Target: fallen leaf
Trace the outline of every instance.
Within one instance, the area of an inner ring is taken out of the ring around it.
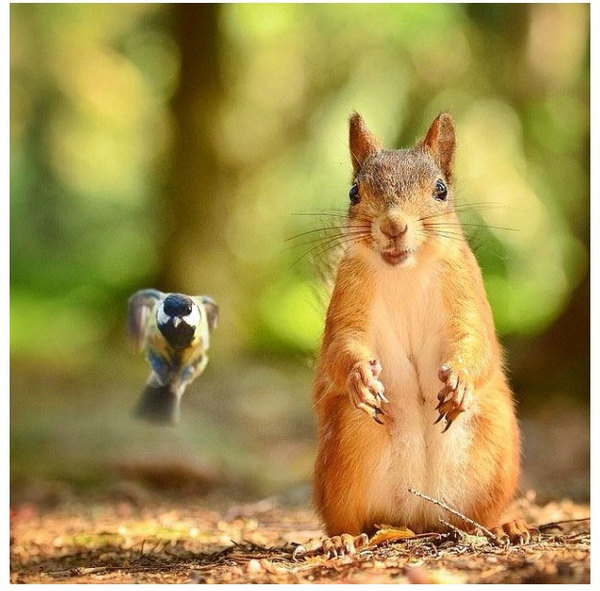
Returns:
[[[376,532],[370,540],[368,546],[371,547],[376,546],[387,541],[394,541],[411,538],[415,536],[415,533],[406,527],[399,528],[387,527],[388,528],[381,529]]]

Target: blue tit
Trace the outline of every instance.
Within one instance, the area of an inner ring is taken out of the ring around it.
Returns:
[[[137,292],[129,299],[128,312],[128,323],[129,333],[139,351],[143,350],[152,369],[141,398],[135,412],[136,416],[154,422],[175,424],[179,418],[180,400],[187,386],[203,372],[208,362],[209,334],[216,326],[218,318],[218,305],[208,296],[190,296],[176,293],[166,294],[154,289],[146,289]]]

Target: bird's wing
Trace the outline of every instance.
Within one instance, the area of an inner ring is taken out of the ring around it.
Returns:
[[[145,289],[137,292],[130,297],[128,304],[128,332],[138,351],[142,348],[146,324],[152,310],[158,301],[163,298],[165,294],[155,289]]]
[[[207,321],[209,330],[212,331],[216,328],[218,322],[219,314],[219,308],[215,301],[208,296],[193,296],[192,298],[198,305],[203,307],[206,312]]]

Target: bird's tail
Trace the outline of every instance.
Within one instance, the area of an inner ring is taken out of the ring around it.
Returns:
[[[156,423],[169,424],[173,425],[177,423],[179,419],[179,409],[180,397],[171,391],[169,385],[160,386],[146,385],[142,393],[142,396],[135,411],[135,416],[141,419]]]

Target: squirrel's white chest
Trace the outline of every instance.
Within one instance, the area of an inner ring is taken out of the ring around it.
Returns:
[[[444,362],[449,343],[449,328],[450,316],[445,307],[442,291],[435,274],[431,269],[393,269],[379,277],[369,319],[370,335],[375,354],[379,357],[383,367],[381,379],[391,392],[398,390],[402,391],[402,399],[415,398],[421,405],[427,398],[436,397],[441,385],[437,377],[438,370]]]
[[[464,494],[460,477],[472,438],[468,420],[457,421],[448,432],[442,434],[443,423],[434,424],[437,418],[437,395],[442,387],[437,371],[446,360],[450,343],[450,315],[445,306],[439,275],[433,270],[414,268],[378,278],[377,290],[370,313],[370,336],[373,353],[379,358],[383,369],[380,377],[390,404],[385,405],[388,434],[372,486],[371,502],[378,512],[387,513],[391,523],[398,506],[402,507],[403,517],[418,521],[431,517],[421,514],[424,501],[407,492],[410,487],[452,503]]]

